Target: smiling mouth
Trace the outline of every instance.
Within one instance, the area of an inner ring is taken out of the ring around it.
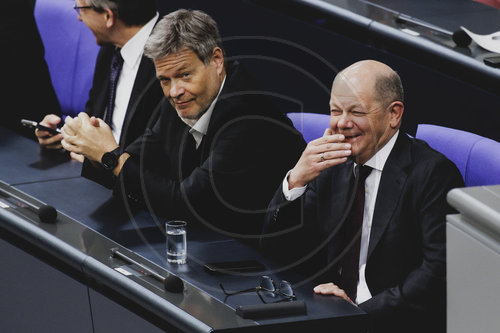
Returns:
[[[183,106],[193,101],[195,99],[189,99],[191,100],[176,102],[178,101],[174,101],[175,105],[178,106]]]
[[[354,139],[360,136],[358,133],[357,135],[355,135],[349,136],[345,135],[345,139],[348,140],[346,141]]]

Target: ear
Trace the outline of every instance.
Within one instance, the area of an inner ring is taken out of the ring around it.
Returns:
[[[404,112],[404,105],[403,103],[399,101],[394,101],[396,102],[391,103],[389,111],[390,113],[390,127],[396,129],[400,127],[402,119],[402,116]]]
[[[114,26],[116,22],[116,18],[117,18],[115,14],[111,9],[107,8],[105,8],[103,13],[105,20],[107,29],[108,28],[110,28]]]
[[[219,47],[215,47],[212,54],[211,63],[215,65],[217,70],[217,74],[220,75],[222,72],[224,68],[224,57],[222,49]]]

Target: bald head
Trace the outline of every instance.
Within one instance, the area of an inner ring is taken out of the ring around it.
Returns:
[[[404,102],[404,95],[403,88],[400,77],[392,68],[381,62],[373,60],[362,60],[351,65],[343,70],[335,77],[335,81],[340,80],[349,85],[353,91],[364,89],[363,94],[368,94],[370,98],[378,102],[384,106],[388,105],[394,101]]]

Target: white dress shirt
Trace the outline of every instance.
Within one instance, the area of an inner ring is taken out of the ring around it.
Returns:
[[[196,148],[197,150],[204,136],[206,135],[212,114],[216,103],[225,83],[226,78],[225,76],[222,83],[217,95],[210,105],[206,112],[197,120],[193,120],[181,118],[181,120],[191,127],[189,131],[193,137],[196,143]]]
[[[145,44],[151,33],[160,14],[156,13],[155,17],[149,21],[121,48],[120,53],[124,61],[117,84],[112,119],[112,131],[116,142],[119,142],[124,121],[134,84],[142,57]]]
[[[367,285],[365,275],[368,248],[371,230],[373,216],[377,194],[383,169],[389,155],[393,148],[399,133],[399,129],[388,142],[374,155],[363,165],[370,166],[373,170],[366,179],[365,184],[365,200],[359,260],[359,278],[357,288],[357,296],[355,302],[357,304],[364,302],[372,297]],[[289,191],[288,180],[289,171],[285,177],[282,187],[285,198],[289,201],[293,201],[305,193],[307,186],[296,188]],[[356,163],[353,164],[353,174],[355,169]]]

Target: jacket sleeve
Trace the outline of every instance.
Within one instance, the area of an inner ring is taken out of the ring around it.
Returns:
[[[314,181],[307,188],[304,194],[298,198],[292,201],[288,201],[283,194],[282,185],[281,183],[269,205],[265,218],[264,227],[260,241],[260,248],[266,255],[279,263],[287,266],[298,272],[305,274],[311,274],[316,272],[318,268],[324,266],[326,260],[324,250],[318,252],[318,246],[321,236],[318,232],[317,224],[316,201],[317,196]]]
[[[156,215],[172,218],[183,218],[194,215],[198,218],[221,216],[226,212],[249,214],[265,210],[274,189],[284,171],[296,161],[303,147],[301,136],[292,141],[286,130],[280,130],[281,126],[272,126],[273,122],[260,119],[234,119],[219,129],[210,145],[208,157],[185,178],[180,176],[176,168],[171,167],[173,162],[178,163],[178,157],[168,155],[171,150],[167,147],[162,147],[163,142],[159,138],[159,133],[165,133],[165,124],[155,127],[150,135],[146,136],[147,141],[135,146],[138,150],[127,160],[121,173],[119,182],[128,197],[143,202],[146,206],[151,207]],[[165,152],[159,155],[159,151]]]

